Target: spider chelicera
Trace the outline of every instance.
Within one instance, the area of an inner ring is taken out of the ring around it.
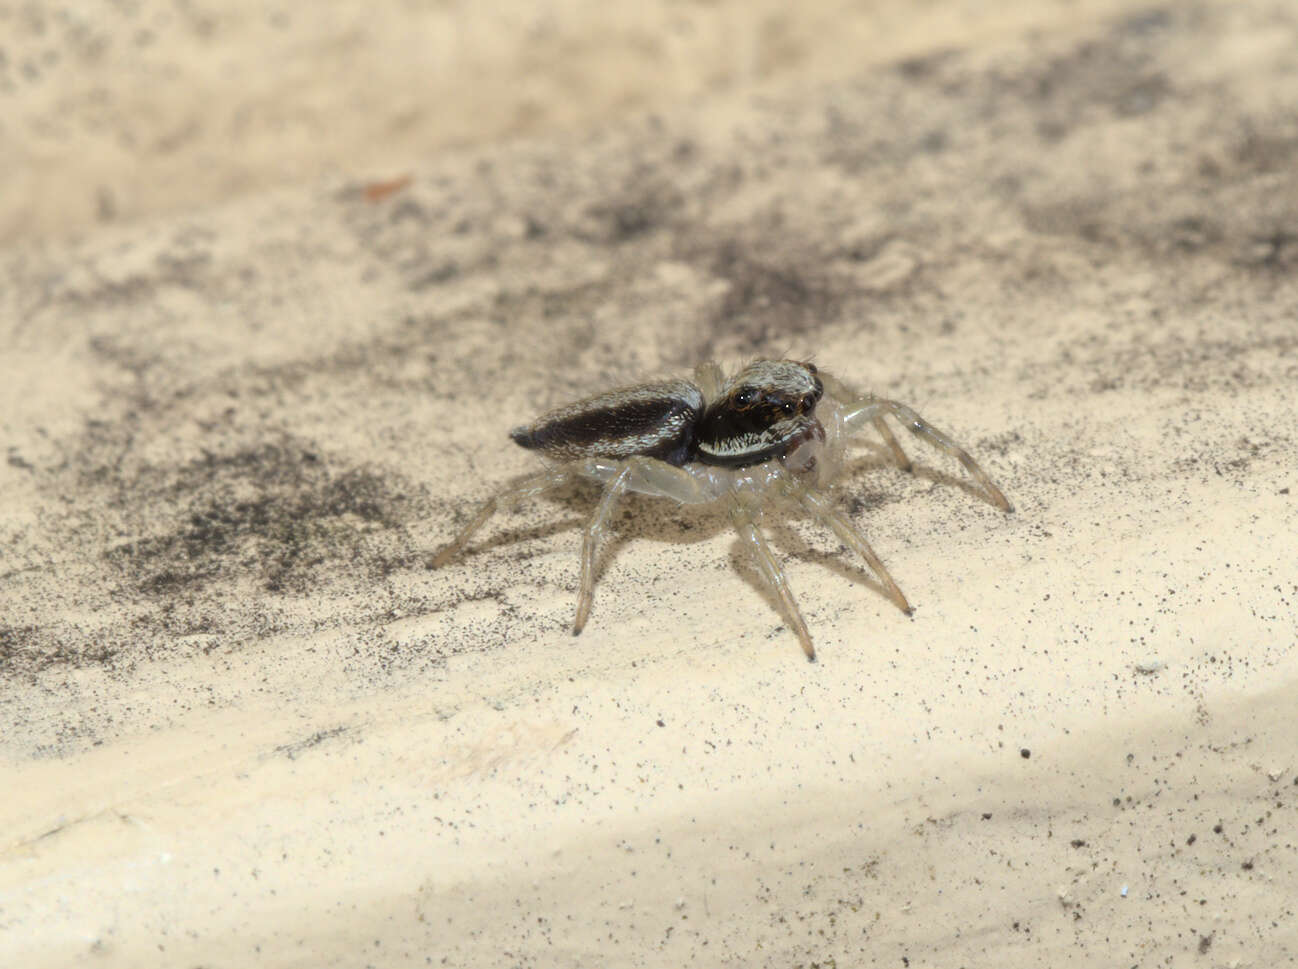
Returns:
[[[724,503],[733,525],[779,603],[809,660],[816,659],[812,641],[782,568],[759,527],[763,510],[775,499],[798,503],[868,563],[891,600],[909,615],[910,604],[859,530],[826,490],[841,471],[852,436],[873,426],[904,470],[912,465],[884,419],[891,417],[920,438],[958,460],[993,506],[1012,511],[1003,493],[960,445],[903,403],[856,392],[810,363],[787,360],[756,360],[727,378],[714,362],[697,367],[694,381],[675,379],[612,390],[562,407],[510,432],[513,441],[547,458],[547,467],[490,498],[457,536],[432,559],[434,569],[448,562],[497,509],[561,486],[574,478],[592,479],[603,485],[602,495],[585,529],[574,635],[584,628],[592,604],[596,553],[618,499],[628,492],[668,498],[683,504]]]

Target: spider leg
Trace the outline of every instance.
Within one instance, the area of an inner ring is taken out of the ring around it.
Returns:
[[[1012,507],[1001,491],[967,452],[953,438],[930,424],[913,409],[906,405],[892,400],[878,399],[876,404],[894,417],[913,433],[933,446],[957,459],[969,474],[980,486],[993,504],[1007,512],[1012,511]]]
[[[816,519],[831,529],[842,543],[859,554],[867,563],[881,582],[888,597],[907,615],[911,615],[913,611],[902,592],[860,531],[840,509],[825,494],[808,488],[796,479],[787,478],[787,488]]]
[[[621,462],[612,463],[602,459],[595,459],[578,465],[578,473],[603,482],[605,486],[601,499],[587,525],[583,543],[580,588],[577,612],[574,623],[574,635],[580,633],[586,623],[593,600],[595,566],[599,543],[608,528],[608,520],[618,500],[628,491],[671,499],[684,504],[700,503],[709,500],[698,479],[683,469],[659,460],[640,456],[632,456]]]
[[[900,468],[905,471],[909,472],[913,470],[913,464],[882,417],[876,417],[873,422],[874,426],[890,449]]]
[[[560,486],[570,478],[572,473],[569,468],[550,468],[527,477],[517,484],[494,495],[482,505],[472,520],[445,546],[433,558],[429,566],[435,569],[443,566],[462,550],[474,533],[485,524],[499,507],[507,507],[521,501]]]
[[[930,424],[912,408],[899,402],[871,395],[856,394],[840,381],[822,372],[820,376],[828,393],[844,405],[843,420],[847,428],[856,430],[871,422],[879,431],[903,468],[909,469],[910,464],[896,439],[884,423],[884,417],[891,415],[924,441],[957,459],[968,473],[980,486],[991,503],[1007,512],[1013,510],[1005,496],[967,452],[949,435]]]
[[[724,375],[719,365],[713,361],[707,361],[697,365],[695,369],[695,381],[704,395],[706,400],[711,401],[719,395],[724,384]]]
[[[580,634],[587,620],[593,599],[595,563],[599,542],[606,531],[608,520],[617,501],[626,491],[632,475],[632,466],[628,464],[606,483],[600,500],[586,527],[582,549],[579,598],[573,629],[574,636]]]
[[[815,651],[805,622],[799,610],[781,566],[771,550],[756,523],[752,513],[737,496],[732,494],[729,510],[730,518],[741,538],[751,551],[761,574],[767,584],[776,594],[784,610],[786,619],[790,624],[809,660],[815,662]]]

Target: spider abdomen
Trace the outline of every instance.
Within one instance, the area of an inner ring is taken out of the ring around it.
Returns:
[[[638,455],[657,459],[676,466],[684,465],[692,456],[695,427],[704,409],[704,398],[698,387],[682,378],[606,392],[559,408],[540,417],[531,424],[514,428],[509,435],[522,447],[539,451],[557,461],[569,461],[584,458],[620,459]]]

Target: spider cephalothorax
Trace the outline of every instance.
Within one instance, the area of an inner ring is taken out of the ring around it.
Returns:
[[[731,467],[744,467],[761,463],[786,452],[800,441],[823,436],[823,431],[813,412],[825,389],[814,365],[792,361],[760,360],[747,366],[728,381],[719,397],[710,402],[697,425],[695,447],[697,459],[703,463]]]
[[[433,568],[445,564],[502,503],[512,503],[580,477],[602,482],[605,490],[584,533],[580,589],[574,633],[582,631],[593,599],[595,555],[617,499],[628,491],[669,498],[684,504],[725,502],[734,527],[752,551],[761,574],[776,595],[808,658],[815,659],[811,638],[780,566],[757,524],[773,498],[796,501],[868,562],[892,601],[909,613],[907,600],[857,528],[823,489],[838,469],[853,434],[869,425],[879,433],[903,468],[911,465],[884,419],[890,415],[916,435],[957,459],[977,482],[990,502],[1008,512],[1009,502],[965,450],[906,405],[871,395],[860,395],[809,363],[787,360],[757,360],[727,379],[714,363],[696,369],[695,382],[675,379],[609,391],[560,408],[510,432],[515,443],[538,452],[555,463],[490,499],[454,539],[433,558]]]

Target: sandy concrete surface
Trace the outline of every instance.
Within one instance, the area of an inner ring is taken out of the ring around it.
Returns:
[[[835,4],[794,22],[727,3],[655,7],[629,39],[599,20],[586,47],[528,41],[577,35],[584,4],[553,5],[553,24],[509,20],[498,59],[441,38],[460,58],[539,79],[543,105],[610,75],[584,102],[518,118],[502,92],[473,129],[473,99],[390,126],[416,98],[402,77],[444,13],[492,32],[456,6],[340,5],[330,20],[149,21],[160,5],[122,6],[90,84],[57,73],[84,53],[73,9],[4,7],[4,180],[0,269],[0,966],[1282,966],[1298,960],[1298,445],[1298,11],[1285,2],[1236,3],[1012,5],[1001,20],[968,3],[925,3],[916,28],[901,5],[879,4],[835,32]],[[831,537],[792,514],[766,519],[820,652],[808,665],[719,511],[630,499],[620,512],[585,633],[572,637],[581,525],[594,496],[580,487],[497,516],[460,560],[433,572],[428,560],[493,489],[537,465],[506,433],[541,410],[617,383],[760,354],[808,355],[846,380],[908,402],[966,443],[1017,507],[1006,516],[975,497],[951,462],[909,440],[913,476],[866,440],[839,493],[916,608],[906,618]],[[648,79],[672,13],[750,39],[739,70],[683,56],[660,91]],[[340,130],[251,120],[242,135],[223,114],[263,98],[291,118],[298,91]],[[166,80],[189,138],[159,147],[137,131]],[[573,69],[519,62],[537,48]],[[134,61],[117,43],[153,35]]]

